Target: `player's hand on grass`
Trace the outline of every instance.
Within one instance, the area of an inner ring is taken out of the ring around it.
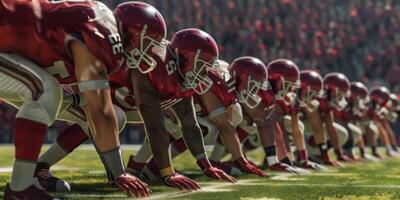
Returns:
[[[257,166],[250,162],[246,159],[242,157],[236,160],[235,161],[235,162],[243,172],[254,174],[261,177],[266,177],[267,175],[264,171],[258,168]]]
[[[162,178],[165,185],[172,187],[178,188],[180,190],[185,190],[192,191],[199,190],[200,188],[198,184],[189,178],[176,172],[171,175]]]
[[[289,165],[288,165],[284,163],[279,162],[269,166],[269,169],[273,171],[282,172],[286,172],[294,174],[299,174],[299,172],[294,168]]]
[[[198,160],[197,159],[197,163],[202,170],[204,174],[205,175],[211,178],[222,180],[233,183],[237,180],[233,177],[229,175],[222,170],[216,167],[213,167],[207,158],[202,158]]]
[[[327,168],[314,162],[308,160],[301,162],[299,165],[299,167],[306,169],[316,170],[319,171],[323,171],[327,170]]]
[[[321,154],[320,157],[321,160],[323,164],[335,167],[343,167],[343,166],[340,162],[333,160],[330,159],[328,154],[326,152],[325,154]]]
[[[236,181],[237,180],[233,177],[229,175],[222,170],[215,167],[210,167],[206,169],[202,172],[207,176],[211,178],[223,180],[228,182],[235,183]]]
[[[340,161],[351,163],[354,163],[355,161],[346,155],[342,153],[335,155],[337,156],[337,160]]]
[[[138,178],[125,172],[121,175],[115,179],[115,183],[120,189],[128,194],[128,196],[144,197],[148,197],[150,195],[151,191],[148,187],[149,186]]]

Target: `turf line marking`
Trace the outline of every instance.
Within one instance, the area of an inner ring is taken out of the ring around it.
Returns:
[[[365,185],[341,184],[324,184],[302,183],[290,183],[260,182],[260,179],[245,179],[247,180],[242,180],[235,184],[228,183],[212,182],[213,183],[207,182],[200,182],[201,186],[205,183],[214,185],[204,186],[199,191],[193,192],[184,191],[168,192],[151,195],[150,197],[143,199],[152,200],[165,199],[173,197],[180,197],[196,193],[203,192],[210,192],[217,191],[220,189],[227,187],[233,187],[241,185],[255,186],[259,185],[270,186],[292,186],[315,187],[349,187],[366,188],[389,189],[400,189],[400,185],[373,185],[369,184]],[[64,195],[60,195],[60,197],[75,198],[113,198],[124,199],[128,197],[123,194],[66,194]],[[4,193],[0,191],[0,195],[4,195]]]

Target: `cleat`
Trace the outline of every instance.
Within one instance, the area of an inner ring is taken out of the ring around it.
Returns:
[[[4,200],[61,200],[60,198],[56,198],[51,196],[43,190],[38,189],[36,186],[32,185],[22,191],[12,191],[8,183],[6,186],[6,188],[4,194]]]
[[[44,188],[46,191],[55,192],[67,192],[71,191],[70,185],[65,181],[56,177],[51,173],[49,164],[42,162],[38,163],[36,167],[35,173],[35,177],[40,186]]]

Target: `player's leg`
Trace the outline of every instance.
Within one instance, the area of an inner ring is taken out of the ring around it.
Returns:
[[[24,199],[24,192],[34,192],[36,187],[32,186],[34,181],[33,177],[38,157],[47,131],[47,127],[53,123],[59,111],[62,99],[62,90],[60,85],[52,76],[42,69],[24,58],[14,54],[4,54],[0,53],[0,97],[6,101],[16,101],[20,100],[23,102],[20,109],[17,113],[15,122],[13,126],[13,134],[15,146],[15,160],[13,168],[13,172],[10,183],[6,188],[5,197],[7,199],[9,195],[21,195]]]

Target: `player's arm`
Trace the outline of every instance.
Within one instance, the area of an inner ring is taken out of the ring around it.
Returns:
[[[327,139],[324,133],[322,124],[321,120],[320,116],[321,117],[319,109],[315,109],[315,110],[311,112],[306,109],[304,111],[308,119],[313,132],[314,137],[316,144],[318,144],[325,143]]]
[[[215,94],[209,91],[202,95],[201,94],[201,99],[206,108],[206,109],[210,111],[210,116],[212,121],[217,127],[219,132],[219,136],[221,137],[223,143],[226,147],[228,151],[232,154],[233,159],[237,159],[243,156],[238,136],[237,136],[235,128],[229,123],[226,109]]]
[[[73,55],[75,66],[75,73],[78,83],[79,89],[86,103],[84,108],[89,126],[95,143],[107,165],[107,169],[111,170],[113,180],[116,185],[130,196],[144,197],[149,196],[150,192],[146,184],[137,178],[126,173],[125,170],[121,153],[119,139],[119,131],[117,119],[112,103],[110,91],[108,85],[107,68],[102,62],[92,55],[83,43],[75,41],[70,44],[70,47]]]
[[[301,150],[305,149],[305,145],[304,138],[302,131],[300,130],[299,121],[299,117],[298,113],[293,113],[289,116],[291,116],[291,122],[292,134],[294,138],[294,140],[297,150]]]
[[[164,169],[169,169],[172,167],[170,154],[169,151],[169,144],[170,142],[168,133],[164,124],[164,118],[163,111],[161,107],[159,94],[153,86],[145,75],[136,70],[131,70],[130,75],[133,86],[136,103],[143,121],[146,131],[147,136],[151,145],[152,151],[155,159],[161,171]]]
[[[329,135],[330,140],[332,144],[332,145],[336,151],[342,151],[342,148],[340,144],[338,135],[337,131],[334,126],[334,116],[332,111],[331,111],[327,113],[323,118],[327,131],[327,132]]]
[[[201,130],[197,121],[192,97],[187,97],[172,107],[181,124],[182,135],[190,151],[197,161],[197,163],[203,171],[204,174],[208,176],[213,178],[222,179],[229,182],[237,182],[234,178],[228,175],[221,170],[212,166],[208,159],[205,151],[203,138]]]
[[[196,190],[200,188],[195,182],[188,178],[175,172],[172,166],[169,145],[170,142],[168,133],[164,124],[164,119],[163,110],[161,107],[159,94],[146,76],[137,70],[130,70],[130,78],[132,82],[136,103],[145,127],[154,158],[160,170],[160,175],[162,176],[162,180],[167,186],[179,188],[181,190]]]
[[[101,152],[112,150],[119,146],[118,128],[117,119],[112,104],[110,92],[107,83],[108,78],[107,75],[107,68],[102,62],[92,55],[83,43],[79,42],[71,42],[71,50],[73,54],[75,66],[75,72],[83,98],[85,99],[86,105],[84,109],[87,116],[88,122],[95,141]]]

